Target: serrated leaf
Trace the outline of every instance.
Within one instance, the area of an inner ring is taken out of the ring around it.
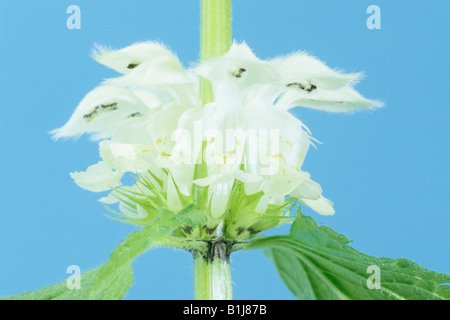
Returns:
[[[364,300],[385,300],[389,299],[400,300],[450,300],[450,286],[442,284],[450,282],[450,276],[425,269],[411,261],[404,259],[395,260],[386,258],[377,258],[363,254],[348,245],[350,241],[344,236],[325,226],[318,226],[311,218],[299,214],[292,227],[289,235],[268,237],[257,239],[249,243],[247,248],[262,248],[274,263],[281,277],[287,286],[298,299],[325,300],[343,299]],[[377,271],[370,268],[379,268],[380,274],[380,279],[379,287],[372,286],[370,277]]]
[[[152,247],[160,245],[173,245],[175,241],[181,241],[175,239],[170,236],[176,229],[187,225],[193,227],[199,224],[206,222],[206,216],[201,212],[195,209],[194,205],[189,205],[178,213],[172,211],[167,209],[162,209],[152,225],[132,233],[121,242],[110,255],[110,260],[103,265],[86,273],[81,275],[81,290],[69,290],[65,282],[34,291],[7,298],[9,300],[83,300],[87,299],[96,300],[107,300],[120,299],[124,297],[126,293],[134,282],[133,277],[131,263],[138,255]]]
[[[162,209],[152,225],[131,234],[110,254],[110,261],[103,265],[100,269],[93,284],[92,288],[88,291],[87,296],[90,299],[96,299],[99,293],[99,290],[113,279],[115,271],[130,263],[141,253],[152,247],[160,245],[170,245],[170,240],[168,237],[177,229],[186,225],[193,226],[203,221],[202,217],[206,218],[203,214],[195,209],[194,205],[189,205],[183,209],[177,214],[167,209]]]
[[[7,298],[4,300],[82,300],[87,299],[87,293],[92,287],[98,275],[98,273],[102,266],[100,266],[81,275],[81,289],[69,289],[66,281],[40,289],[35,291],[23,293],[18,295]],[[127,264],[122,268],[116,270],[111,281],[101,288],[98,288],[95,299],[114,300],[122,299],[131,286],[134,282],[131,264]]]

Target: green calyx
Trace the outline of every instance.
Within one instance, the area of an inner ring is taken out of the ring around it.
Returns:
[[[195,213],[203,217],[195,225],[189,221],[185,225],[181,225],[173,231],[173,236],[191,241],[211,241],[219,238],[230,243],[246,241],[261,232],[278,226],[283,223],[289,223],[292,218],[288,214],[296,202],[293,198],[277,204],[264,203],[265,201],[263,192],[247,195],[242,182],[236,181],[233,186],[224,212],[219,216],[214,216],[209,198],[196,199],[195,195],[183,195],[173,180],[178,201],[182,208],[170,207],[166,191],[161,191],[162,182],[154,178],[150,180],[149,175],[139,175],[133,188],[124,187],[115,189],[113,193],[116,198],[122,202],[117,211],[107,206],[109,211],[116,215],[110,217],[116,220],[145,227],[153,226],[161,218],[175,216],[182,217],[186,212]],[[126,212],[121,212],[120,208],[126,208]],[[204,193],[207,197],[207,186]]]

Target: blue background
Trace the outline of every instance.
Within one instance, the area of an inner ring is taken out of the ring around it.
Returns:
[[[305,209],[305,213],[354,240],[354,247],[368,254],[393,258],[406,257],[429,269],[450,273],[449,237],[450,161],[450,112],[448,100],[449,77],[450,1],[332,1],[247,0],[234,2],[233,38],[246,41],[260,58],[268,58],[304,49],[327,62],[329,66],[351,72],[366,71],[366,78],[356,87],[365,97],[381,99],[387,107],[376,111],[345,115],[300,109],[294,111],[323,144],[309,152],[304,168],[322,185],[326,196],[335,202],[336,216],[324,217]],[[75,264],[85,271],[106,261],[110,252],[134,227],[109,220],[100,215],[105,210],[97,201],[100,195],[80,189],[72,182],[68,172],[85,169],[99,159],[97,145],[84,137],[76,141],[52,141],[47,132],[64,124],[82,97],[104,78],[116,75],[88,57],[94,42],[120,48],[142,40],[160,40],[176,52],[185,66],[198,60],[199,36],[199,1],[174,0],[94,1],[83,0],[61,1],[44,1],[2,0],[0,6],[0,179],[0,297],[40,288],[67,279],[66,266]],[[125,298],[131,299],[188,299],[193,297],[192,260],[188,253],[159,247],[139,257],[134,263],[136,283]],[[232,258],[235,299],[292,299],[270,262],[260,251],[235,253]],[[382,30],[370,30],[366,28],[367,6],[375,4],[381,8]],[[66,9],[71,3],[81,7],[82,30],[68,30]],[[271,233],[288,232],[284,226]]]

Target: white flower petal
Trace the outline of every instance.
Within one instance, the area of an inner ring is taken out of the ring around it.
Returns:
[[[196,179],[192,182],[195,184],[201,187],[205,187],[210,185],[217,181],[219,178],[220,180],[221,175],[217,174],[212,174],[214,175],[208,175],[207,177],[199,179]]]
[[[307,199],[310,200],[316,200],[320,198],[322,194],[322,189],[319,184],[315,182],[308,178],[305,178],[294,190],[290,192],[291,196],[301,200]]]
[[[266,194],[264,194],[259,201],[255,209],[256,212],[261,214],[265,213],[270,203],[271,197]]]
[[[318,213],[322,215],[334,215],[335,211],[333,207],[333,202],[321,196],[318,200],[312,200],[304,199],[300,201],[312,209]]]
[[[76,184],[80,186],[81,188],[96,192],[105,191],[116,187],[120,185],[120,181],[122,176],[122,173],[118,171],[115,171],[104,162],[101,161],[91,166],[84,172],[76,172],[70,173]]]
[[[137,219],[142,219],[148,216],[148,212],[142,207],[143,206],[137,205]]]
[[[368,109],[382,106],[381,102],[373,100],[369,100],[361,96],[357,91],[350,87],[344,87],[337,90],[326,90],[318,88],[315,90],[310,92],[300,89],[290,89],[282,95],[276,104],[283,109],[289,109],[297,106],[306,107],[331,112],[345,112],[352,111],[356,109]]]
[[[285,196],[289,194],[303,181],[308,177],[302,172],[290,167],[288,167],[281,171],[281,173],[273,176],[270,181],[265,184],[263,188],[263,192],[268,195],[274,197],[281,196]]]
[[[195,165],[193,164],[189,164],[191,165],[175,166],[169,169],[170,173],[172,176],[174,180],[176,185],[179,189],[182,194],[186,195],[190,195],[192,190],[193,180],[195,169]]]
[[[259,181],[261,182],[251,183],[245,183],[244,186],[244,191],[246,195],[251,195],[256,193],[262,191],[264,183],[264,181]]]
[[[233,43],[229,51],[223,56],[211,59],[199,65],[195,70],[197,74],[211,81],[216,101],[228,102],[239,101],[243,98],[245,92],[243,89],[248,88],[256,84],[262,84],[275,82],[279,81],[279,77],[275,69],[268,62],[261,60],[256,57],[248,46],[244,43],[239,44]]]
[[[232,176],[238,180],[243,182],[246,183],[253,183],[258,182],[262,180],[262,177],[258,175],[252,174],[247,173],[241,170],[237,170],[232,173]]]
[[[223,179],[209,186],[209,192],[211,215],[216,218],[219,217],[225,213],[228,203],[230,194],[231,194],[232,187],[234,180],[232,177],[227,179]]]
[[[349,84],[354,83],[361,77],[361,73],[350,74],[346,74],[333,70],[327,66],[320,60],[305,53],[295,53],[282,58],[273,59],[271,62],[280,74],[281,80],[284,84],[297,83],[301,83],[305,84],[310,83],[315,85],[320,88],[327,89],[336,89],[341,88]]]
[[[65,138],[76,136],[87,133],[106,131],[111,128],[121,120],[139,112],[145,112],[146,106],[129,91],[123,88],[111,86],[100,86],[88,93],[75,110],[68,122],[62,127],[52,131],[54,139]]]
[[[105,197],[103,197],[98,200],[98,201],[103,203],[106,204],[112,204],[116,203],[120,201],[115,195],[115,193],[116,192],[112,191]]]
[[[180,106],[169,104],[167,107],[153,113],[149,117],[147,123],[147,131],[151,139],[154,146],[158,151],[161,155],[170,156],[172,149],[175,145],[175,141],[172,140],[172,135],[177,128],[178,120],[185,110],[186,110],[184,106]]]
[[[138,145],[118,143],[109,140],[105,140],[100,142],[99,146],[100,150],[100,155],[106,164],[112,168],[125,172],[126,171],[139,173],[148,170],[152,167],[151,155],[150,154],[153,150],[152,146],[146,145]]]
[[[118,50],[112,50],[104,46],[96,45],[93,54],[94,59],[100,63],[121,73],[126,74],[132,72],[141,66],[143,63],[163,57],[167,57],[171,58],[175,57],[173,53],[162,45],[154,42],[140,42]]]
[[[129,87],[138,86],[144,87],[147,86],[151,86],[183,84],[187,84],[192,83],[192,79],[186,75],[181,66],[174,63],[174,61],[159,61],[163,59],[157,59],[159,60],[145,63],[142,65],[141,69],[137,70],[132,73],[119,77],[106,80],[104,84],[111,85],[125,86]]]
[[[149,145],[153,143],[152,139],[147,129],[148,121],[148,116],[140,115],[139,114],[134,116],[124,119],[117,123],[110,131],[111,140],[119,143],[130,144],[134,144]]]
[[[245,106],[252,105],[257,106],[259,110],[262,109],[266,106],[271,106],[282,92],[286,91],[286,86],[278,83],[274,84],[272,83],[266,84],[257,84],[252,86],[247,89],[241,104]]]

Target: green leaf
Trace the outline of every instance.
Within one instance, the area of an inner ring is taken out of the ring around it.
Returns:
[[[166,209],[162,209],[152,225],[138,231],[134,232],[125,239],[110,255],[110,261],[103,265],[98,272],[92,287],[87,293],[87,299],[97,299],[103,287],[108,285],[114,278],[116,270],[120,269],[129,264],[140,254],[150,248],[156,246],[161,246],[170,245],[175,246],[177,239],[169,236],[177,229],[187,225],[193,227],[206,221],[206,216],[201,212],[194,209],[194,205],[190,204],[177,214],[170,210]]]
[[[58,284],[49,286],[38,290],[21,294],[4,299],[7,300],[81,300],[86,299],[87,293],[92,287],[98,275],[98,273],[101,268],[100,266],[81,275],[81,289],[68,289],[66,280]],[[98,290],[97,289],[98,295],[95,299],[116,300],[121,299],[126,293],[134,282],[131,264],[127,264],[123,268],[117,269],[112,278],[112,281]]]
[[[110,256],[110,260],[103,265],[86,273],[81,275],[81,290],[69,290],[65,282],[34,291],[7,298],[11,300],[55,300],[59,299],[70,300],[80,300],[84,299],[99,300],[105,300],[120,299],[124,297],[126,293],[134,282],[133,277],[131,263],[138,255],[150,248],[156,246],[170,246],[183,247],[184,243],[184,239],[176,238],[169,236],[178,228],[186,226],[194,227],[200,224],[206,223],[207,217],[201,212],[195,209],[194,205],[189,205],[178,213],[172,211],[167,209],[162,209],[152,225],[132,233],[117,246]]]
[[[450,276],[425,269],[409,260],[401,259],[376,258],[359,252],[348,245],[350,240],[326,226],[319,226],[309,217],[298,214],[297,218],[292,227],[289,235],[268,237],[254,240],[247,245],[247,249],[262,248],[274,263],[279,274],[287,286],[298,299],[321,300],[349,299],[356,300],[391,300],[450,300],[450,286],[442,284],[450,282]],[[373,286],[378,271],[380,281],[378,286]]]

